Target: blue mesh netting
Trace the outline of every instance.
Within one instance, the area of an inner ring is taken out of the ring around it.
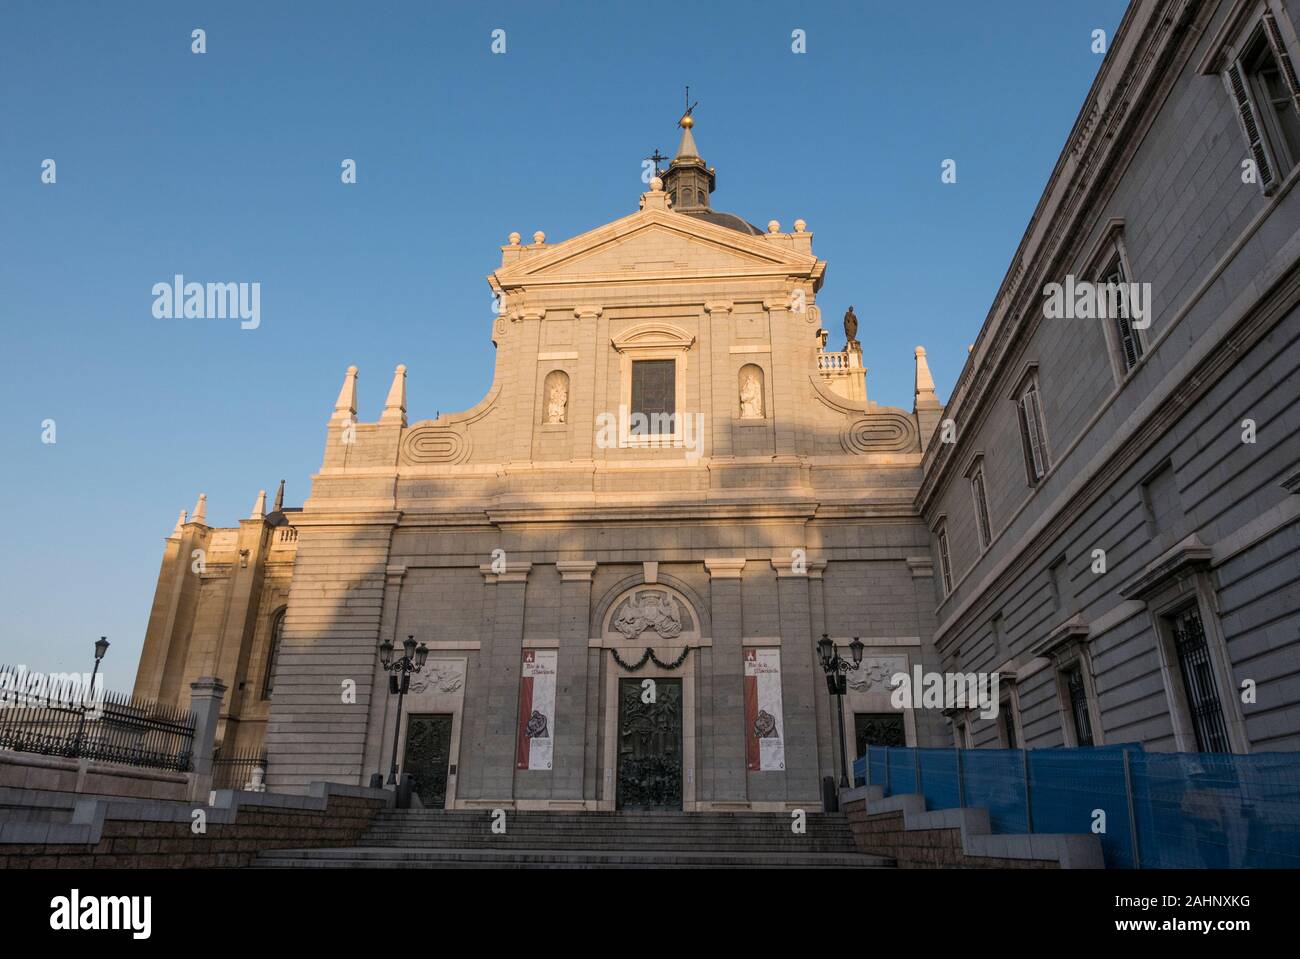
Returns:
[[[1024,778],[1024,759],[1020,750],[1000,749],[980,749],[976,750],[962,750],[962,767],[965,795],[965,805],[988,809],[991,830],[995,833],[1027,833],[1029,829]]]
[[[1133,772],[1139,851],[1143,868],[1300,868],[1300,755],[1273,753],[1251,755],[1150,753],[1133,756]]]
[[[884,787],[886,795],[921,793],[929,809],[952,808],[960,804],[987,809],[994,833],[1052,833],[1088,833],[1104,812],[1105,830],[1099,834],[1107,866],[1118,868],[1300,868],[1300,754],[1270,753],[1253,755],[1145,753],[1135,744],[1092,748],[1021,750],[985,749],[968,750],[871,747],[853,766],[856,780]],[[1132,803],[1123,767],[1128,753]],[[1135,861],[1134,824],[1137,836]]]
[[[1124,769],[1124,746],[1076,749],[1041,749],[1028,751],[1033,831],[1039,833],[1086,833],[1092,831],[1094,820],[1104,826],[1105,832],[1098,833],[1106,864],[1113,868],[1133,868],[1132,837]]]

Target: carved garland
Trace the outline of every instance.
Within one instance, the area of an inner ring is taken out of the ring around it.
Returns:
[[[652,647],[646,647],[645,652],[635,664],[629,664],[620,657],[617,649],[610,647],[608,648],[617,664],[623,669],[630,672],[638,671],[649,661],[653,661],[655,665],[663,669],[672,671],[677,669],[683,664],[692,648],[687,645],[676,659],[669,663],[665,663],[658,658]]]

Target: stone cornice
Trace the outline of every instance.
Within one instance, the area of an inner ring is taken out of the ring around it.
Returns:
[[[740,579],[747,560],[743,558],[705,558],[704,563],[711,579]]]
[[[1032,657],[1053,657],[1075,644],[1086,642],[1089,635],[1089,625],[1079,616],[1075,616],[1061,623],[1041,639],[1031,645],[1026,652]]]
[[[933,559],[929,556],[908,556],[905,561],[914,579],[917,578],[933,578]]]
[[[1212,550],[1202,542],[1195,533],[1180,542],[1147,566],[1141,572],[1124,583],[1119,589],[1120,595],[1127,599],[1143,600],[1165,588],[1169,584],[1194,572],[1208,568],[1212,560]]]
[[[494,563],[480,564],[479,570],[487,584],[508,583],[525,583],[533,566],[532,562],[506,562],[504,571],[498,572],[494,570]]]
[[[563,582],[590,582],[598,564],[594,561],[584,560],[576,560],[572,561],[556,561],[555,566],[560,575]]]
[[[402,510],[355,511],[351,510],[325,510],[320,508],[301,512],[295,515],[292,525],[300,530],[307,527],[362,526],[368,525],[381,526],[396,526],[402,517]]]
[[[771,558],[770,562],[776,573],[778,579],[791,578],[802,579],[811,578],[814,565],[819,564],[817,572],[819,576],[827,561],[806,557],[798,561],[792,557]]]

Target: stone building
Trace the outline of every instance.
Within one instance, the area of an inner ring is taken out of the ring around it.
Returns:
[[[408,423],[404,366],[398,366],[378,423],[356,422],[358,371],[350,367],[329,422],[323,464],[300,511],[258,506],[238,529],[209,529],[203,503],[169,537],[135,692],[180,701],[194,677],[214,674],[229,683],[222,740],[229,749],[266,748],[270,788],[296,791],[315,779],[360,784],[389,769],[397,715],[378,647],[412,637],[429,652],[404,701],[397,751],[428,804],[452,807],[754,809],[820,806],[823,777],[838,773],[837,719],[814,645],[825,632],[842,648],[861,637],[864,665],[850,676],[844,719],[850,761],[862,740],[920,743],[944,738],[942,716],[892,708],[887,677],[918,663],[933,667],[932,567],[927,532],[914,508],[924,446],[941,410],[922,349],[917,349],[915,409],[886,408],[869,400],[855,318],[847,321],[845,350],[830,353],[816,300],[827,271],[802,220],[787,233],[774,221],[764,230],[711,206],[716,174],[698,155],[688,114],[676,158],[651,181],[635,212],[561,243],[511,234],[488,281],[500,306],[481,331],[496,344],[495,377],[487,396],[466,411]]]
[[[489,394],[469,410],[408,423],[404,366],[398,366],[378,423],[356,422],[357,370],[349,369],[328,426],[323,464],[300,510],[258,504],[238,529],[209,529],[203,504],[169,536],[135,692],[182,703],[193,678],[215,674],[228,682],[224,743],[267,750],[271,788],[300,791],[312,779],[364,784],[398,753],[429,804],[453,807],[779,809],[819,804],[821,778],[837,774],[837,717],[813,647],[819,636],[865,643],[862,667],[850,675],[843,730],[855,756],[864,743],[1040,747],[1138,742],[1153,750],[1251,751],[1300,749],[1300,196],[1299,0],[1148,0],[1127,10],[945,409],[918,347],[913,409],[890,409],[870,401],[855,319],[845,318],[845,350],[831,353],[816,300],[827,271],[803,222],[763,229],[711,207],[717,174],[700,157],[686,116],[680,149],[631,214],[561,243],[512,234],[489,281],[500,308],[485,324],[498,351]],[[973,709],[895,709],[889,679],[916,666],[954,673],[997,673],[1001,710],[986,719]],[[397,721],[377,649],[410,636],[429,651]]]
[[[1045,746],[1142,742],[1147,749],[1240,752],[1300,749],[1300,314],[1300,195],[1300,102],[1295,75],[1300,0],[1225,0],[1208,3],[1155,0],[1129,7],[947,406],[956,441],[928,446],[918,504],[934,542],[938,649],[947,670],[998,670],[1004,707],[996,721],[950,711],[958,744]],[[1145,315],[1063,318],[1046,300],[1051,283],[1077,287],[1096,281],[1149,284]]]

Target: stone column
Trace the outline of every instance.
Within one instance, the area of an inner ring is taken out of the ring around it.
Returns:
[[[535,425],[540,419],[536,406],[539,370],[537,359],[540,349],[542,320],[546,313],[544,309],[528,308],[520,310],[511,333],[511,348],[514,362],[503,366],[508,378],[501,395],[511,414],[503,441],[509,448],[508,462],[531,462]]]
[[[712,691],[713,795],[707,798],[716,803],[743,803],[747,801],[747,779],[744,735],[743,622],[741,576],[746,560],[729,558],[707,558],[704,562],[710,576],[710,603],[712,638]]]
[[[213,776],[213,754],[222,701],[227,688],[219,678],[202,677],[190,685],[191,693],[191,708],[195,720],[193,744],[193,756],[188,799],[205,803],[212,786]]]
[[[387,774],[386,758],[391,762],[393,710],[396,698],[388,693],[387,674],[382,665],[376,648],[372,679],[374,694],[370,703],[368,728],[363,761],[363,779],[368,782],[368,776],[375,772]],[[380,629],[380,642],[386,639],[399,649],[403,646],[396,636],[396,630],[402,585],[407,567],[401,564],[391,564],[386,567],[386,573]]]
[[[836,751],[838,747],[835,713],[820,664],[816,659],[815,644],[826,630],[824,583],[825,560],[808,560],[808,568],[810,613],[809,617],[811,640],[814,645],[814,696],[817,730],[818,782],[827,775],[838,777]]]
[[[767,314],[769,339],[771,345],[772,409],[768,414],[772,416],[775,429],[774,452],[778,458],[794,456],[801,452],[797,443],[797,425],[806,414],[799,407],[798,398],[802,392],[796,385],[796,376],[807,376],[809,371],[795,369],[792,365],[800,352],[796,348],[788,310],[789,304],[788,298],[768,298],[762,303]]]
[[[572,426],[571,459],[578,461],[588,461],[594,459],[595,433],[595,422],[598,398],[596,380],[586,372],[596,369],[598,353],[602,345],[607,351],[609,342],[598,337],[598,326],[602,310],[600,306],[581,306],[574,309],[575,323],[574,349],[578,356],[576,368],[577,375],[570,379],[569,410],[569,421]]]
[[[481,771],[481,798],[506,801],[514,799],[514,773],[526,588],[531,562],[507,563],[506,571],[496,574],[496,610],[490,650],[484,658],[488,664],[487,687],[487,703],[483,749],[477,758]]]
[[[783,558],[770,561],[776,571],[781,642],[782,696],[784,710],[787,800],[816,802],[820,795],[817,749],[819,740],[816,701],[816,688],[822,674],[816,659],[810,619],[811,604],[807,563]]]
[[[553,770],[553,798],[568,800],[582,800],[588,738],[596,739],[595,729],[587,729],[587,699],[595,691],[588,689],[588,630],[592,576],[597,564],[593,561],[557,561],[556,566],[561,578],[559,637],[556,733]]]
[[[732,302],[706,302],[704,307],[709,316],[709,384],[701,383],[701,390],[711,389],[712,422],[708,423],[711,436],[707,437],[706,454],[715,457],[730,457],[734,455],[733,440],[732,408],[735,404],[736,383],[730,373],[731,362],[730,347],[732,340],[731,317],[733,306]]]

